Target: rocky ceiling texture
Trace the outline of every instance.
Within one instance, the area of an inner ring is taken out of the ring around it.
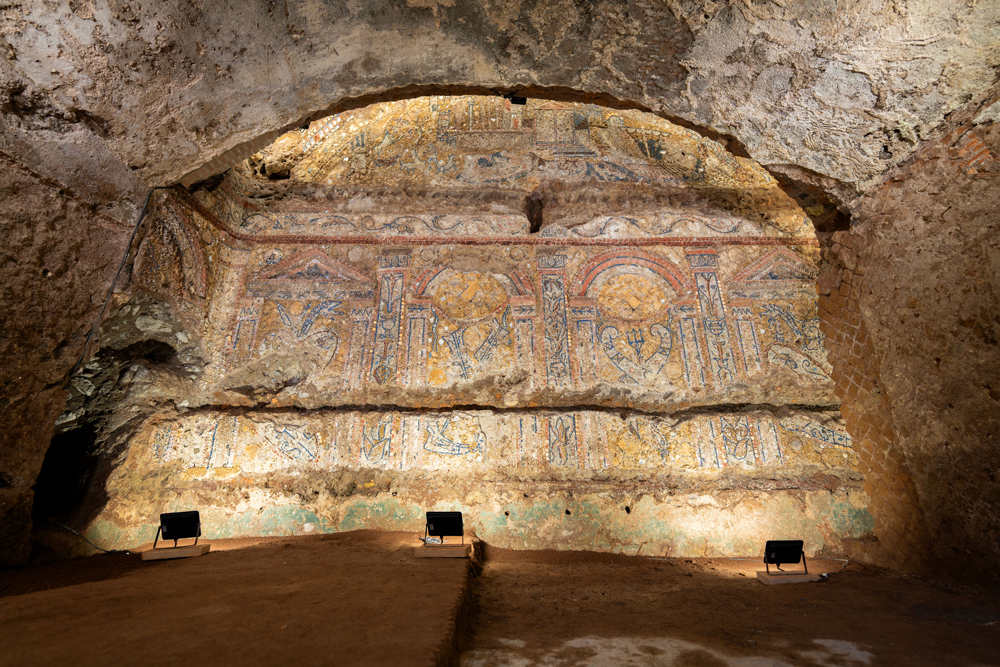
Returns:
[[[27,558],[32,486],[64,402],[69,371],[79,357],[149,185],[191,184],[232,167],[286,131],[336,111],[424,93],[520,92],[542,98],[646,109],[718,140],[735,154],[752,157],[803,203],[818,226],[832,205],[841,211],[831,226],[843,228],[846,211],[863,230],[887,171],[905,180],[918,147],[941,142],[956,154],[978,146],[967,135],[997,119],[991,102],[1000,54],[996,3],[879,2],[831,3],[728,2],[464,3],[407,0],[403,2],[74,2],[11,2],[0,8],[0,155],[4,161],[3,236],[17,241],[3,248],[4,318],[1,326],[4,441],[0,455],[0,520],[5,562]],[[980,149],[973,158],[958,157],[947,178],[984,179],[987,160]],[[982,535],[982,523],[940,520],[933,524],[950,536]],[[890,316],[901,306],[861,294],[861,309],[867,317]],[[974,451],[990,451],[991,436],[959,418]],[[875,356],[893,353],[892,334],[879,329],[872,333]],[[921,403],[914,388],[887,377],[882,388]],[[974,500],[970,506],[975,517],[989,516],[989,501]],[[971,320],[965,312],[939,324],[942,330]],[[977,315],[987,345],[996,324]],[[972,216],[988,237],[992,232],[978,207]],[[911,433],[909,446],[916,453],[929,445]],[[964,209],[956,204],[947,218],[954,225]],[[986,560],[1000,558],[995,539]],[[916,469],[918,488],[929,472]],[[893,256],[889,241],[881,256]],[[989,253],[978,265],[992,266]],[[961,125],[963,135],[945,133]]]
[[[362,100],[401,95],[415,87],[479,90],[549,89],[556,96],[616,100],[729,137],[763,166],[804,168],[842,184],[853,196],[903,158],[947,116],[992,84],[1000,57],[995,32],[1000,8],[989,2],[954,3],[865,0],[850,3],[706,2],[439,2],[432,0],[357,2],[108,2],[77,0],[68,3],[14,2],[3,7],[5,138],[11,150],[21,141],[54,144],[31,157],[70,178],[91,173],[95,160],[116,160],[146,185],[169,185],[242,145]],[[107,170],[100,180],[122,186],[120,168]]]

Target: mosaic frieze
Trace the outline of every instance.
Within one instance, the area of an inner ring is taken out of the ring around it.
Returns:
[[[152,465],[178,465],[190,477],[220,477],[291,470],[332,471],[339,468],[450,471],[483,471],[493,468],[521,468],[553,472],[574,470],[645,469],[668,475],[688,471],[716,472],[726,469],[749,474],[765,468],[801,465],[854,466],[851,442],[836,413],[804,413],[782,418],[767,412],[698,415],[678,423],[659,417],[637,414],[624,416],[600,411],[495,413],[481,410],[445,412],[335,412],[304,415],[264,412],[238,416],[211,414],[191,415],[151,427],[137,441],[132,453]]]
[[[363,401],[372,393],[396,388],[413,393],[491,387],[499,392],[485,401],[504,406],[523,401],[544,402],[552,391],[601,393],[614,386],[629,390],[622,404],[645,392],[664,404],[674,401],[717,402],[718,395],[753,384],[795,402],[820,403],[830,398],[829,368],[818,327],[811,249],[749,245],[620,247],[564,246],[491,246],[488,260],[470,259],[461,245],[387,249],[343,244],[332,246],[257,248],[243,255],[247,264],[219,301],[231,304],[226,326],[216,329],[215,382],[226,386],[247,369],[293,357],[308,364],[308,378],[297,391],[300,396],[319,395],[332,402]]]
[[[554,183],[584,187],[654,188],[663,191],[695,190],[726,210],[743,209],[752,198],[753,218],[789,233],[808,227],[806,216],[757,162],[730,154],[719,143],[646,112],[606,109],[595,105],[530,100],[519,106],[501,98],[474,96],[447,97],[433,96],[374,105],[317,121],[308,128],[288,133],[240,167],[230,182],[279,172],[294,182],[356,187],[426,187],[438,189],[478,189],[528,193]],[[395,222],[375,216],[345,215],[314,206],[308,213],[239,211],[239,227],[274,234],[307,226],[361,235]],[[423,230],[426,225],[417,221],[412,230]]]
[[[360,240],[421,238],[445,241],[452,239],[465,241],[470,239],[522,240],[531,236],[527,218],[522,212],[416,214],[408,212],[355,213],[333,210],[324,202],[303,202],[273,206],[265,210],[248,209],[237,193],[224,186],[211,197],[210,209],[213,219],[228,232],[238,237],[252,237],[261,241],[271,238],[279,242],[292,242],[296,239]],[[590,218],[568,227],[553,223],[542,228],[540,238],[569,238],[577,241],[623,239],[770,237],[784,239],[796,236],[813,243],[815,237],[810,227],[800,225],[794,233],[780,231],[769,225],[758,224],[739,216],[720,213],[710,216],[669,208],[655,209],[628,215],[603,215]]]
[[[370,238],[374,236],[425,237],[499,237],[528,235],[529,222],[522,214],[453,214],[423,215],[387,213],[358,214],[346,213],[332,213],[320,207],[310,208],[298,207],[294,210],[272,210],[261,212],[230,214],[232,210],[217,204],[214,210],[226,222],[228,230],[240,234],[251,234],[258,237],[283,237],[290,235]]]
[[[542,230],[542,237],[567,237],[577,239],[601,239],[715,237],[747,236],[751,237],[772,236],[786,237],[772,228],[766,228],[736,216],[721,216],[709,217],[666,211],[644,215],[622,216],[601,216],[583,224],[567,228],[555,224]]]

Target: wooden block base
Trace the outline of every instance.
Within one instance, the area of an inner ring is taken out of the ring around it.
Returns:
[[[210,543],[204,542],[195,545],[191,545],[174,547],[160,547],[153,549],[149,549],[141,553],[142,560],[146,561],[172,559],[193,557],[200,556],[210,551]]]
[[[771,585],[812,582],[821,580],[820,575],[804,573],[798,574],[769,574],[765,571],[757,571],[756,575],[758,580],[765,584]]]
[[[466,558],[470,556],[472,551],[472,543],[447,545],[423,545],[414,547],[414,555],[417,557],[434,557],[457,558]]]

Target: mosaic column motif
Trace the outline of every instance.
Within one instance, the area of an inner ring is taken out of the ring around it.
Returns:
[[[536,325],[537,307],[533,296],[511,297],[510,305],[514,323],[514,341],[516,348],[516,359],[517,367],[527,371],[531,390],[538,389],[538,373],[536,368],[538,357],[536,350]]]
[[[706,386],[706,381],[695,307],[686,305],[678,306],[673,309],[678,322],[678,327],[680,335],[681,351],[684,367],[684,378],[689,387],[696,388],[702,388]]]
[[[706,422],[702,422],[696,423],[693,427],[693,432],[695,436],[695,443],[696,457],[699,467],[709,467],[722,468],[723,464],[716,446],[717,433],[712,420]]]
[[[722,386],[735,380],[737,376],[736,360],[731,346],[724,304],[719,286],[717,273],[718,259],[716,252],[712,249],[688,250],[687,259],[694,273],[707,350],[713,376],[717,385]]]
[[[406,305],[407,318],[406,341],[406,364],[403,370],[405,383],[410,386],[422,386],[426,384],[426,373],[429,327],[429,320],[432,313],[432,306],[429,300],[414,300]]]
[[[582,412],[576,414],[576,430],[580,446],[579,467],[588,469],[607,468],[606,442],[601,425],[596,421],[597,417],[593,412]]]
[[[540,428],[540,419],[536,414],[518,415],[517,433],[516,458],[519,466],[530,466],[534,459],[532,449],[532,445],[537,438]]]
[[[567,385],[571,379],[568,330],[565,269],[566,263],[566,255],[538,256],[539,278],[541,285],[541,302],[544,332],[545,374],[547,385]]]
[[[250,306],[240,307],[237,312],[235,327],[231,335],[230,342],[227,350],[229,365],[231,367],[248,359],[252,356],[256,340],[260,315],[260,307],[257,303]]]
[[[748,377],[760,372],[762,360],[759,339],[754,324],[752,307],[734,307],[732,311],[735,318],[736,332],[743,362],[743,368]]]
[[[783,464],[785,461],[784,453],[781,446],[781,439],[777,431],[777,427],[774,421],[769,419],[767,420],[758,419],[755,426],[759,445],[760,462],[765,465],[772,465]]]
[[[596,355],[598,338],[597,327],[598,316],[596,303],[594,299],[583,297],[570,298],[570,314],[571,330],[575,344],[576,354],[572,356],[575,363],[575,384],[577,388],[583,389],[593,386],[597,379],[598,364]]]
[[[409,254],[393,254],[379,256],[378,282],[379,290],[371,365],[371,378],[380,385],[384,385],[396,379],[398,364],[398,346],[400,335],[405,277],[405,271],[409,264]]]
[[[369,333],[372,328],[372,321],[374,317],[374,307],[362,307],[351,309],[351,328],[346,358],[347,362],[347,368],[343,379],[345,388],[351,390],[356,390],[361,388],[364,382],[365,361],[367,353]]]

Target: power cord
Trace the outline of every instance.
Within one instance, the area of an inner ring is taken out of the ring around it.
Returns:
[[[83,535],[77,531],[51,519],[46,520],[52,524],[68,531],[76,535],[82,539],[88,544],[94,548],[104,553],[121,553],[130,554],[133,552],[126,550],[121,551],[119,550],[108,550],[98,546],[92,542]]]
[[[174,186],[158,186],[150,189],[132,233],[115,276],[110,285],[100,313],[88,335],[80,357],[69,373],[69,377],[76,373],[83,363],[90,345],[103,318],[120,275],[126,264],[139,228],[147,212],[151,197],[154,191],[162,189],[173,189]]]

